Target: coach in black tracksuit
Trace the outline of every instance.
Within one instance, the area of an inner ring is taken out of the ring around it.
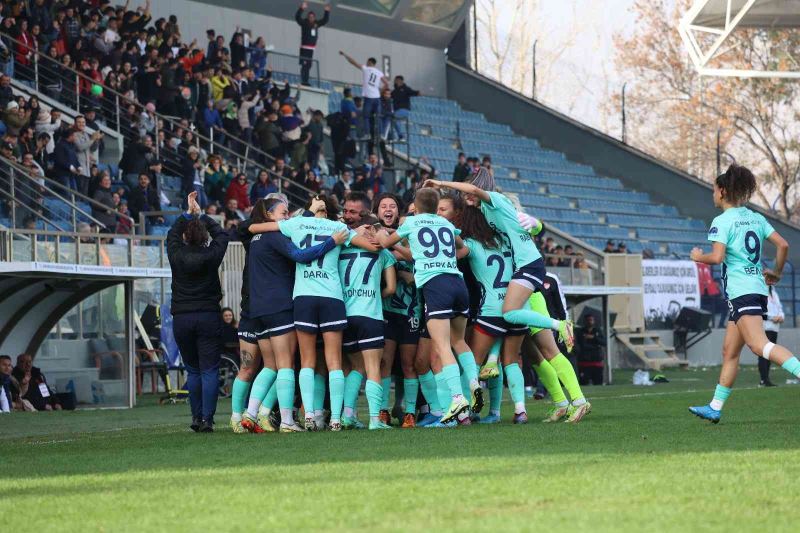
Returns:
[[[307,7],[307,3],[303,2],[295,14],[295,19],[297,23],[301,28],[301,44],[299,54],[300,58],[299,62],[301,66],[301,85],[309,85],[309,75],[312,64],[313,57],[317,42],[319,28],[329,22],[330,5],[325,5],[325,12],[323,18],[318,21],[314,12],[310,10],[307,16],[303,18],[303,13]]]
[[[186,385],[192,414],[192,430],[207,432],[213,431],[213,419],[216,408],[218,392],[218,371],[222,350],[222,323],[220,303],[222,296],[218,270],[226,252],[229,236],[213,219],[206,215],[198,216],[187,213],[180,216],[168,233],[167,240],[168,257],[172,272],[172,291],[171,312],[173,316],[173,332],[188,374]],[[189,208],[196,213],[200,211],[190,194]]]

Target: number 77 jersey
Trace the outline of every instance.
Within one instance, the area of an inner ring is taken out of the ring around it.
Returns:
[[[761,265],[763,243],[775,230],[762,215],[744,207],[728,209],[714,219],[708,234],[708,241],[724,243],[726,249],[722,276],[726,298],[730,300],[749,294],[769,295]]]
[[[428,213],[407,217],[402,225],[397,229],[397,233],[400,237],[407,238],[414,261],[414,275],[417,288],[421,289],[427,281],[438,275],[449,274],[462,275],[457,266],[455,236],[461,233],[449,221],[438,215]]]
[[[359,316],[382,320],[381,284],[383,271],[388,268],[394,266],[397,262],[392,253],[387,250],[381,250],[377,252],[368,252],[356,247],[349,246],[342,249],[339,255],[339,274],[343,284],[344,300],[347,316]]]

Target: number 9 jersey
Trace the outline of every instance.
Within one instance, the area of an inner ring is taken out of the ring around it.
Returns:
[[[457,266],[455,237],[460,234],[460,230],[456,229],[449,221],[438,215],[425,213],[405,218],[404,222],[397,230],[398,235],[408,240],[414,261],[414,275],[417,288],[421,289],[426,283],[437,275],[448,274],[462,275]]]
[[[767,295],[768,291],[761,266],[762,248],[763,242],[775,231],[764,216],[745,207],[728,208],[714,219],[708,234],[708,241],[723,243],[726,247],[722,276],[726,298],[731,300],[750,294]]]

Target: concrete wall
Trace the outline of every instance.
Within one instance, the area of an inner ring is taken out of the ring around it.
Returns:
[[[337,51],[343,50],[359,61],[366,61],[367,57],[375,57],[381,66],[383,55],[391,58],[391,74],[404,76],[410,86],[430,96],[446,96],[445,57],[443,49],[422,46],[384,39],[325,26],[321,28],[315,59],[320,60],[320,78],[361,85],[361,71],[351,66]],[[205,48],[207,42],[205,30],[212,28],[226,38],[226,46],[237,25],[252,32],[253,37],[263,36],[266,42],[275,46],[275,51],[294,55],[298,54],[300,39],[300,28],[294,21],[226,7],[188,0],[153,1],[153,18],[167,17],[171,14],[178,14],[182,36],[189,41],[194,38]],[[285,68],[283,60],[276,60],[275,68]],[[292,62],[291,66],[299,75],[299,65]],[[315,6],[316,11],[320,11],[319,6]]]
[[[467,109],[484,113],[490,121],[509,124],[515,132],[537,139],[545,147],[565,153],[570,160],[591,165],[600,174],[621,179],[627,186],[649,193],[655,201],[676,206],[683,215],[709,222],[720,213],[713,207],[711,186],[704,182],[585,125],[454,64],[449,63],[447,67],[448,98],[454,99]],[[800,260],[800,228],[762,212],[790,244],[790,260],[796,263]],[[768,246],[765,251],[772,257],[774,248]]]

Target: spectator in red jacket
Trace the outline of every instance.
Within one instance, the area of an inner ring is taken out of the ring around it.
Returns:
[[[231,199],[237,200],[238,209],[248,214],[251,208],[247,178],[244,173],[240,173],[230,184],[227,189],[225,199],[226,202]]]

